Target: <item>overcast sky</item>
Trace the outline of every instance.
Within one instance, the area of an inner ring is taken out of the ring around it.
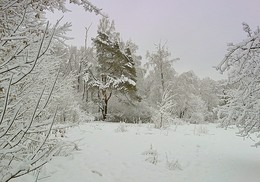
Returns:
[[[163,43],[167,41],[168,48],[173,58],[177,57],[181,59],[173,65],[177,72],[180,73],[187,71],[192,70],[201,78],[206,77],[217,79],[225,78],[212,68],[220,62],[226,53],[227,43],[233,42],[236,43],[246,38],[246,34],[242,31],[242,22],[248,23],[254,31],[259,24],[260,16],[260,0],[92,0],[91,2],[102,9],[105,14],[115,21],[116,29],[125,41],[130,39],[139,46],[139,54],[146,60],[145,55],[147,50],[151,51],[155,50],[154,44]],[[101,17],[97,16],[93,13],[85,12],[81,7],[68,5],[68,7],[72,12],[64,13],[64,21],[72,22],[72,30],[68,35],[75,38],[69,44],[80,46],[84,45],[85,28],[92,24],[91,28],[89,32],[89,37],[95,37],[98,23]],[[47,17],[53,22],[57,19],[62,16],[62,13],[55,12],[55,14],[48,14]],[[89,38],[89,46],[91,41]]]

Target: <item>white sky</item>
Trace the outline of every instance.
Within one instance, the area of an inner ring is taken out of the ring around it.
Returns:
[[[260,0],[165,0],[92,0],[91,2],[102,9],[111,19],[115,20],[116,29],[125,41],[130,39],[139,46],[139,54],[143,57],[143,61],[146,61],[145,55],[147,50],[151,51],[155,50],[154,44],[167,41],[168,50],[172,53],[173,58],[179,57],[181,59],[173,65],[177,72],[180,73],[187,71],[192,70],[201,78],[206,77],[217,79],[225,78],[213,69],[223,58],[226,53],[227,43],[233,42],[235,43],[243,40],[246,36],[242,29],[242,22],[248,23],[254,31],[259,24],[260,16]],[[91,42],[90,38],[95,36],[100,17],[93,13],[85,12],[82,7],[69,5],[68,7],[72,12],[65,13],[63,21],[72,22],[72,30],[68,35],[75,38],[67,43],[78,46],[84,46],[85,28],[92,24],[89,34],[89,46]],[[47,18],[54,22],[64,14],[55,11],[55,14],[48,13]]]

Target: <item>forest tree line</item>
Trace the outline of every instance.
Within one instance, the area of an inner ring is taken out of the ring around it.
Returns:
[[[114,22],[104,17],[100,22],[97,33],[97,36],[92,38],[92,46],[88,47],[85,46],[80,48],[57,45],[64,55],[62,64],[64,68],[62,72],[66,75],[74,74],[77,79],[72,86],[79,97],[78,100],[84,111],[88,112],[96,117],[96,119],[118,122],[156,122],[160,114],[168,123],[173,119],[177,117],[193,123],[208,122],[214,122],[217,115],[215,109],[223,102],[224,96],[224,81],[216,81],[209,78],[199,79],[192,70],[178,75],[174,68],[174,62],[180,60],[172,57],[170,52],[165,44],[160,43],[155,46],[154,50],[148,51],[146,57],[144,58],[137,54],[138,47],[133,41],[123,41],[120,36],[120,33],[116,31]],[[147,60],[145,64],[141,64],[143,60]],[[66,115],[72,115],[68,111]]]

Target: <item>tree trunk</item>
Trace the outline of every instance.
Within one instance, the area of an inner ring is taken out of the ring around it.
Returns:
[[[81,75],[80,77],[81,73],[81,70],[82,66],[80,62],[79,68],[77,82],[78,80],[77,87],[78,92],[80,92],[80,85]]]
[[[161,61],[160,68],[161,82],[162,88],[163,94],[165,90],[164,82],[164,79],[163,66]]]
[[[110,95],[107,95],[107,91],[105,89],[103,92],[102,90],[103,100],[102,105],[103,103],[102,110],[102,120],[106,120],[108,111],[108,102],[111,97],[112,93],[111,91],[109,94]]]
[[[103,108],[104,106],[103,113],[103,120],[106,120],[107,116],[108,106],[108,100],[105,100],[104,104]]]
[[[159,128],[162,128],[163,124],[163,113],[161,113],[161,118],[159,119],[161,119]]]

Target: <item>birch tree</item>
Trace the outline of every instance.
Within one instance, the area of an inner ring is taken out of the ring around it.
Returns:
[[[170,126],[172,123],[174,119],[174,118],[171,113],[172,110],[175,104],[174,103],[173,97],[174,97],[171,92],[169,86],[164,92],[162,96],[161,101],[157,103],[155,108],[151,110],[153,110],[152,115],[152,119],[155,125],[155,128],[164,128]]]
[[[170,58],[171,54],[168,50],[166,46],[167,45],[163,45],[159,44],[160,45],[156,45],[156,51],[152,53],[148,52],[147,53],[146,57],[147,57],[149,61],[146,65],[148,68],[149,69],[153,70],[157,78],[159,78],[160,83],[162,92],[164,92],[166,87],[166,81],[170,80],[168,79],[174,76],[176,70],[172,69],[172,63],[180,58],[172,59]]]

